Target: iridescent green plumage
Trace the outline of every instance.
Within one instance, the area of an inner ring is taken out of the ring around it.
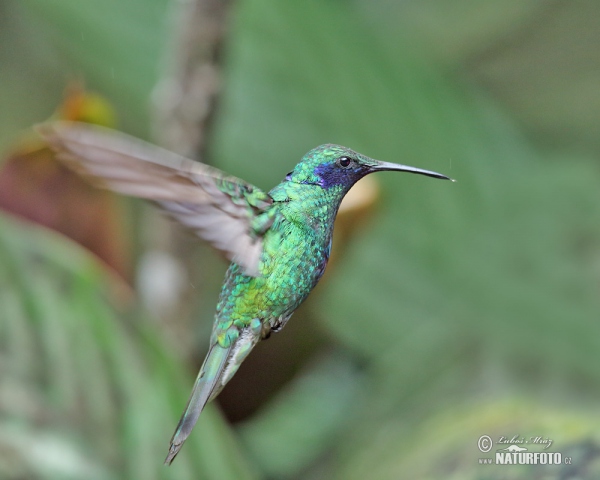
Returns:
[[[208,353],[198,375],[190,398],[172,439],[166,463],[171,463],[191,431],[205,405],[218,394],[253,348],[260,340],[281,329],[321,278],[329,258],[334,220],[343,197],[360,178],[372,172],[386,170],[404,171],[448,179],[439,173],[374,160],[339,145],[324,145],[309,151],[283,181],[268,193],[217,170],[116,133],[79,124],[60,123],[42,127],[41,132],[66,163],[92,180],[116,191],[153,200],[169,213],[225,254],[232,262],[227,272],[218,304]]]

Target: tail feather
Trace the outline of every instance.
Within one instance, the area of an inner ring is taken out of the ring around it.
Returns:
[[[170,465],[191,432],[200,414],[206,405],[213,397],[217,395],[225,382],[222,382],[222,377],[232,347],[224,348],[216,344],[211,346],[210,350],[201,368],[184,412],[175,431],[170,443],[169,452],[165,460],[165,465]]]

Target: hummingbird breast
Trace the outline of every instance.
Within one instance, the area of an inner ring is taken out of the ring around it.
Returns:
[[[265,234],[263,240],[263,253],[259,268],[261,275],[257,277],[245,276],[239,266],[232,264],[228,271],[217,309],[217,317],[221,322],[247,325],[255,318],[268,323],[275,329],[281,328],[285,322],[305,299],[324,273],[329,257],[334,218],[337,211],[337,205],[332,205],[322,198],[322,201],[302,202],[286,201],[277,206],[280,210],[272,226]]]

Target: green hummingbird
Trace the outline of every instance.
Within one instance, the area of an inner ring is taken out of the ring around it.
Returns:
[[[330,254],[334,221],[343,197],[358,180],[371,173],[381,171],[399,171],[452,180],[445,175],[413,167],[374,160],[343,146],[328,144],[311,149],[285,178],[268,193],[240,179],[230,176],[219,170],[108,129],[72,122],[56,122],[39,126],[39,130],[61,160],[95,184],[114,191],[151,200],[226,256],[230,261],[218,303],[208,352],[194,385],[188,403],[171,440],[165,463],[170,464],[178,453],[207,403],[216,397],[257,343],[282,329],[297,308],[306,298],[324,273]]]

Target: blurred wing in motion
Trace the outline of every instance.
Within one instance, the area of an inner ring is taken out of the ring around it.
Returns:
[[[266,221],[254,222],[255,218],[268,210],[273,201],[269,195],[256,187],[219,170],[186,158],[113,130],[76,122],[54,122],[38,126],[39,133],[57,153],[58,158],[98,187],[107,188],[120,193],[150,200],[158,204],[168,213],[224,254],[230,260],[239,264],[247,275],[257,276],[259,263],[262,252],[262,235],[270,225],[269,216],[265,214]],[[260,225],[259,231],[252,225]]]

